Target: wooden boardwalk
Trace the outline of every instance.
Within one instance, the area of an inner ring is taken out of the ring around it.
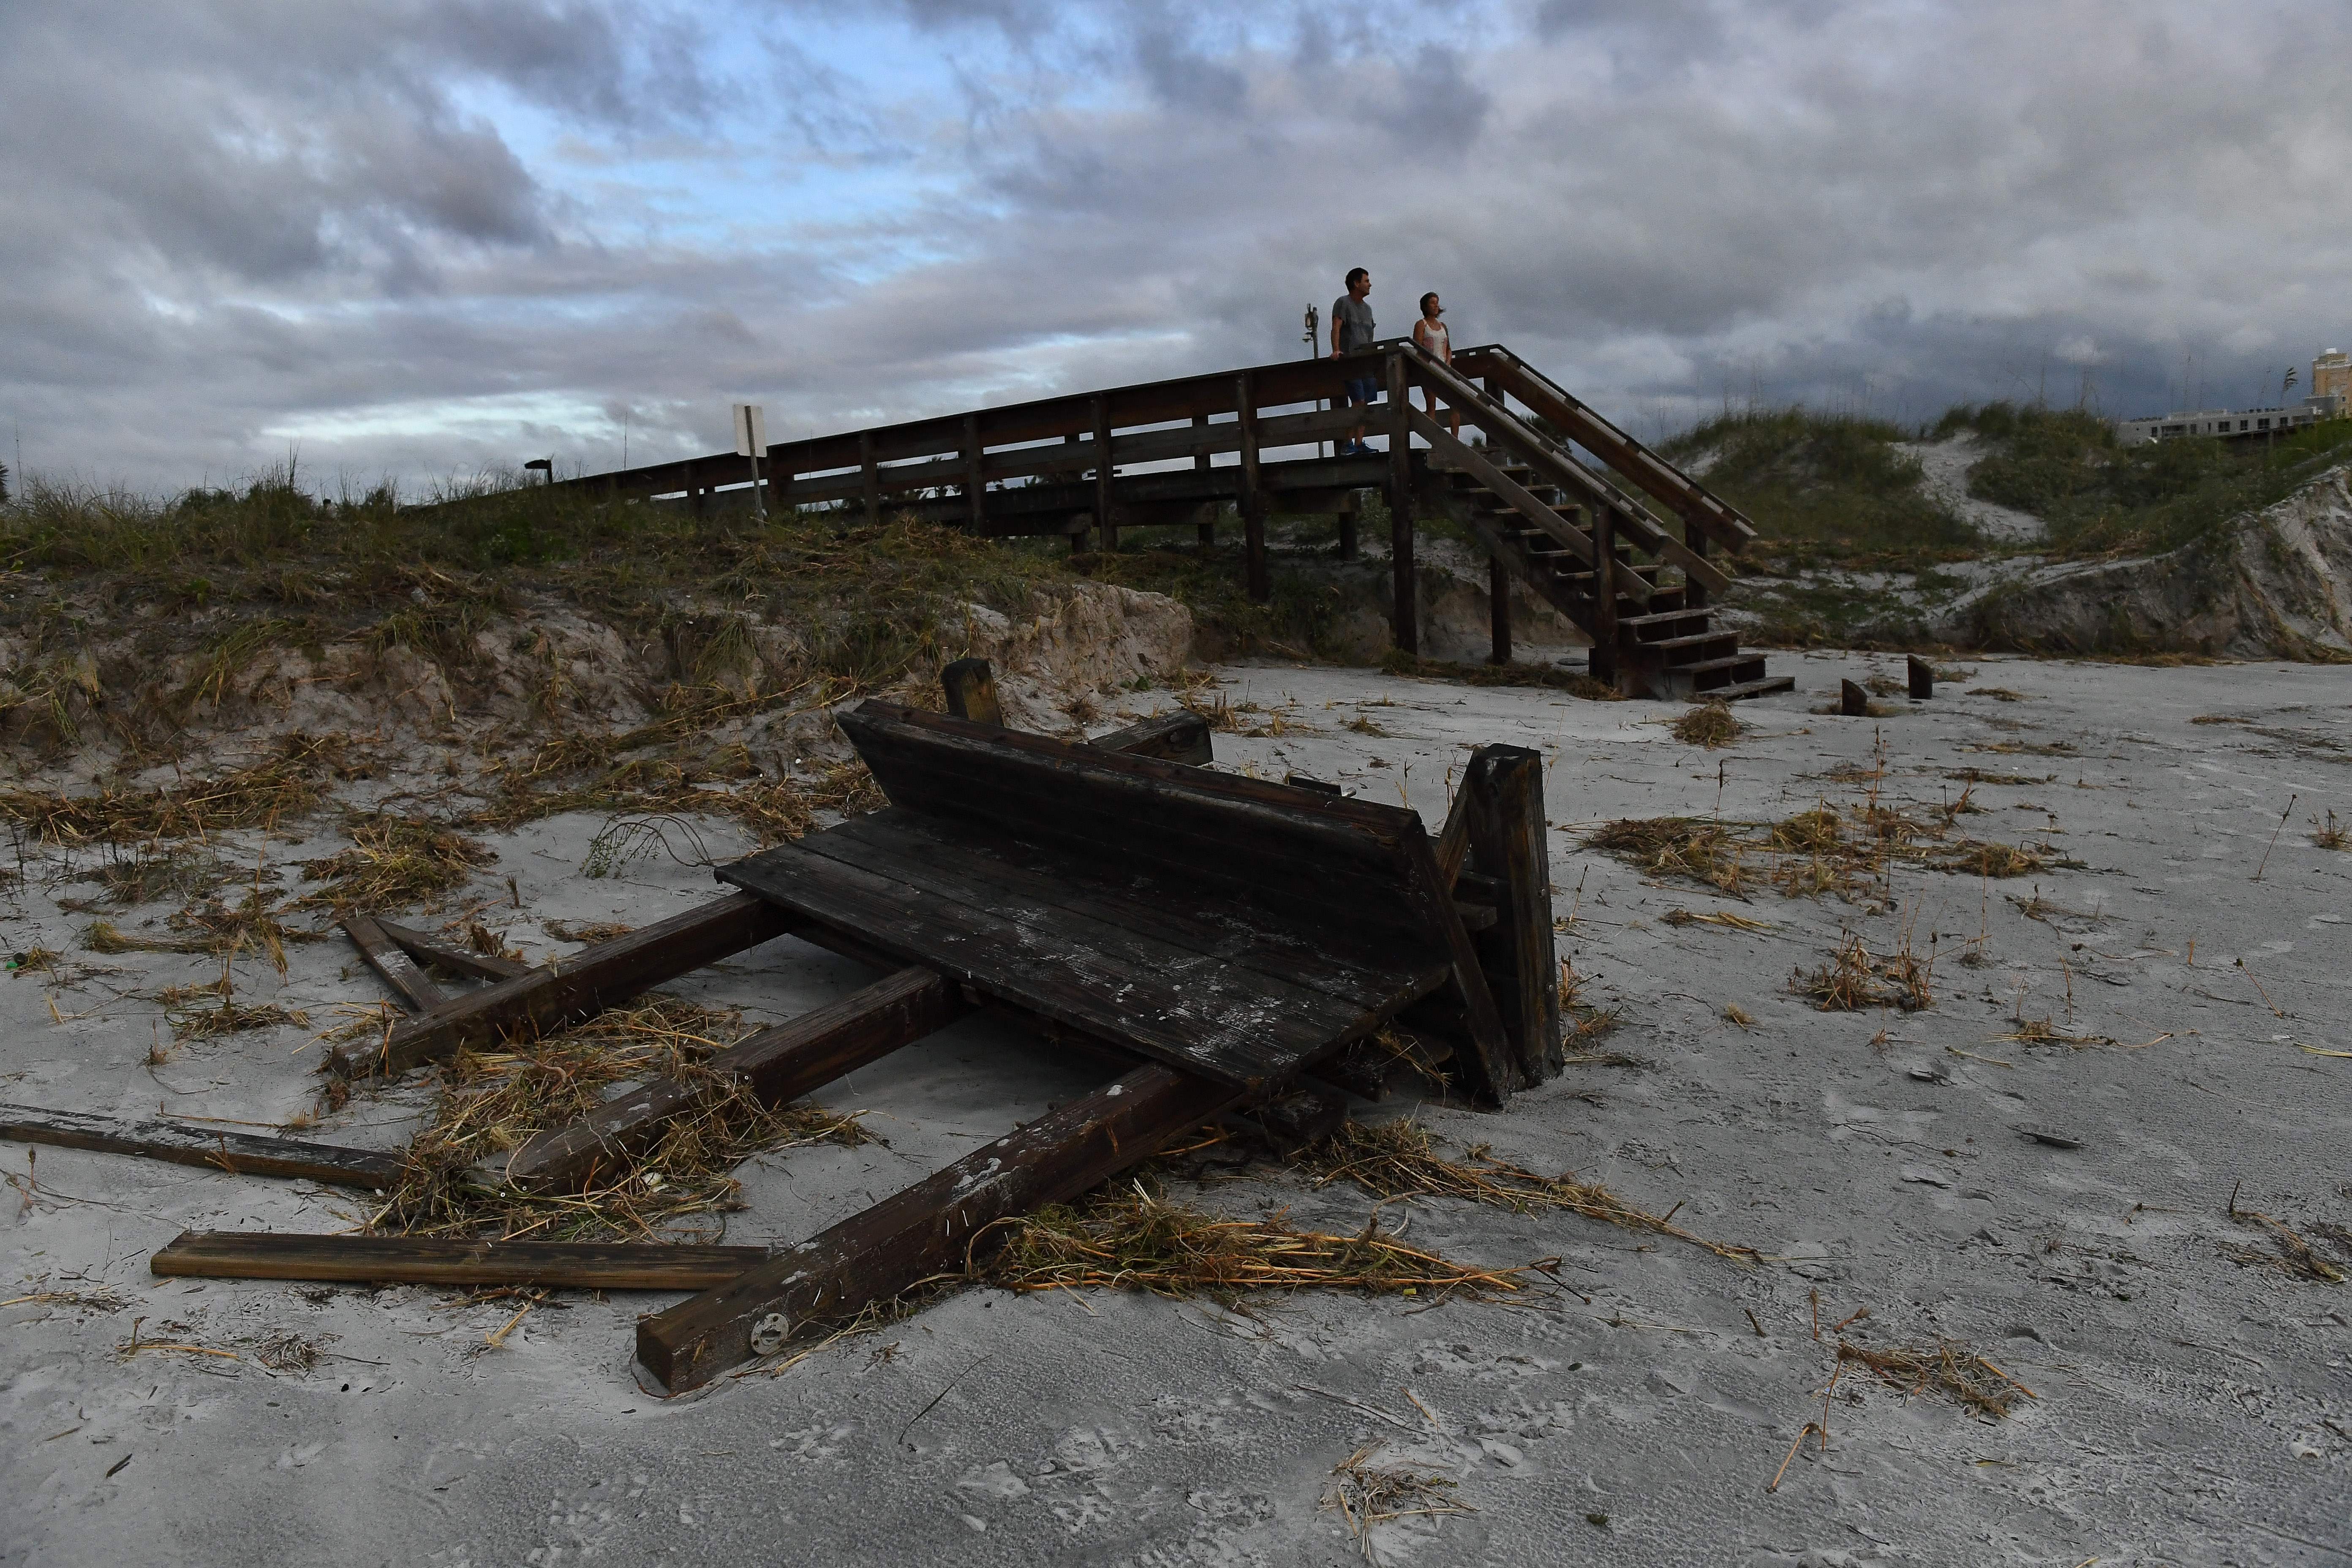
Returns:
[[[1342,358],[1288,362],[994,407],[770,446],[760,463],[758,487],[770,507],[836,507],[878,518],[904,513],[989,536],[1057,536],[1114,548],[1122,528],[1186,524],[1207,550],[1228,513],[1239,521],[1248,593],[1263,601],[1271,592],[1265,529],[1269,514],[1333,516],[1342,556],[1356,554],[1360,497],[1377,490],[1387,501],[1393,579],[1391,627],[1396,647],[1418,652],[1415,548],[1419,518],[1443,515],[1475,538],[1490,563],[1493,658],[1507,663],[1512,642],[1508,584],[1519,579],[1592,637],[1591,673],[1633,695],[1737,699],[1791,686],[1712,623],[1708,603],[1729,584],[1720,560],[1747,549],[1755,531],[1740,513],[1499,344],[1459,351],[1449,366],[1402,339]],[[618,499],[668,499],[698,510],[755,483],[751,458],[722,453],[561,481]],[[1385,401],[1368,410],[1325,407],[1348,381],[1370,378],[1385,387]],[[1366,426],[1386,450],[1342,458],[1323,455],[1348,430]],[[1464,440],[1418,411],[1423,388],[1460,416]]]

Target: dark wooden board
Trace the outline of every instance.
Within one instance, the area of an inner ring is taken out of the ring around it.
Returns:
[[[412,1014],[430,1013],[448,999],[422,971],[411,955],[394,941],[390,933],[373,918],[355,913],[338,922],[364,961]]]
[[[624,1092],[577,1121],[541,1133],[515,1151],[497,1175],[519,1189],[539,1193],[590,1187],[598,1167],[614,1164],[657,1136],[666,1124],[702,1104],[711,1084],[738,1081],[769,1105],[780,1105],[939,1029],[966,1010],[955,988],[932,970],[909,968],[776,1027],[761,1031],[709,1058],[699,1082],[664,1077]]]
[[[1087,742],[1093,749],[1135,756],[1149,756],[1183,764],[1204,765],[1213,761],[1212,733],[1206,721],[1197,714],[1181,710],[1140,721]]]
[[[1333,931],[1302,918],[1204,893],[1192,885],[1119,873],[955,820],[929,817],[891,806],[802,841],[821,854],[838,843],[862,843],[892,849],[913,862],[968,866],[1021,896],[1088,920],[1103,921],[1354,1004],[1366,1011],[1387,1012],[1441,984],[1448,969],[1442,953],[1428,941]]]
[[[1462,795],[1472,803],[1467,826],[1475,870],[1496,883],[1495,930],[1475,942],[1524,1082],[1542,1082],[1564,1068],[1553,913],[1550,895],[1548,828],[1542,791],[1543,762],[1539,752],[1521,747],[1491,745],[1475,749],[1463,778]]]
[[[675,1244],[567,1243],[331,1235],[295,1235],[186,1231],[151,1258],[151,1271],[158,1276],[492,1287],[530,1285],[604,1289],[702,1290],[730,1280],[761,1265],[771,1254],[763,1247]]]
[[[307,1179],[371,1191],[390,1187],[403,1166],[398,1155],[237,1131],[206,1130],[159,1120],[131,1121],[85,1113],[0,1104],[0,1136],[20,1142],[116,1153],[237,1173]]]
[[[462,1045],[483,1043],[515,1030],[545,1031],[582,1018],[688,972],[788,932],[791,920],[772,903],[747,894],[730,895],[591,948],[572,959],[537,968],[450,1002],[432,1014],[396,1025],[383,1042],[331,1053],[321,1068],[346,1076],[375,1072],[393,1074],[450,1055]]]
[[[805,1325],[845,1318],[938,1274],[957,1271],[997,1221],[1076,1196],[1236,1102],[1234,1090],[1152,1064],[982,1147],[939,1173],[717,1288],[638,1322],[637,1360],[674,1394],[700,1386]]]
[[[993,897],[994,910],[845,863],[809,847],[819,837],[722,868],[724,878],[782,906],[846,929],[904,963],[926,965],[987,994],[1121,1047],[1243,1088],[1271,1083],[1372,1026],[1372,1016],[1350,1004],[1229,965],[1221,961],[1013,897]]]

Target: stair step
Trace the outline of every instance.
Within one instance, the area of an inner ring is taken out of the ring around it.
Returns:
[[[1704,628],[1708,614],[1703,609],[1676,609],[1619,616],[1620,632],[1630,629],[1638,636],[1641,631],[1672,623],[1677,624],[1696,621]]]
[[[1677,673],[1697,675],[1723,673],[1751,663],[1760,668],[1766,658],[1764,654],[1752,650],[1693,661],[1674,667]]]
[[[1710,700],[1733,701],[1795,689],[1794,677],[1786,675],[1752,679],[1709,690],[1706,694]]]
[[[1738,648],[1737,634],[1726,631],[1713,631],[1650,640],[1620,639],[1622,650],[1671,653],[1700,648],[1709,645],[1727,644],[1732,651]],[[1719,662],[1716,658],[1710,657],[1697,661],[1676,661],[1675,668],[1680,670],[1689,670]]]

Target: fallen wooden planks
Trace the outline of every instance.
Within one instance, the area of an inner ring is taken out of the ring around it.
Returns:
[[[412,1013],[425,1014],[444,1005],[448,999],[374,918],[355,913],[340,921],[341,928],[368,964]]]
[[[1213,761],[1212,733],[1206,721],[1194,712],[1180,710],[1136,723],[1087,742],[1094,749],[1203,766]]]
[[[0,1136],[21,1142],[123,1154],[239,1173],[299,1178],[373,1191],[390,1186],[403,1164],[398,1155],[242,1132],[203,1131],[177,1123],[152,1120],[130,1122],[98,1115],[0,1104]]]
[[[539,966],[395,1026],[381,1042],[331,1053],[321,1068],[345,1077],[378,1072],[393,1075],[515,1029],[546,1030],[576,1021],[677,976],[788,932],[793,923],[788,913],[754,896],[737,892],[598,945],[563,966]]]
[[[762,1247],[668,1244],[572,1243],[329,1235],[293,1235],[186,1231],[151,1258],[151,1272],[160,1276],[483,1286],[540,1286],[612,1289],[704,1289],[737,1278],[769,1256]]]
[[[703,1082],[661,1078],[617,1097],[579,1121],[538,1135],[513,1152],[502,1174],[507,1184],[539,1194],[585,1187],[599,1166],[615,1163],[658,1135],[664,1124],[701,1104],[709,1085],[731,1079],[744,1084],[764,1103],[778,1106],[944,1026],[967,1009],[955,987],[930,969],[907,968],[835,1003],[751,1037],[707,1060]]]
[[[428,964],[470,977],[492,981],[509,979],[528,973],[532,966],[504,957],[480,953],[436,942],[429,935],[380,918],[374,922],[388,938],[421,964]]]
[[[1078,1194],[1152,1153],[1169,1140],[1239,1101],[1235,1090],[1152,1063],[974,1152],[949,1167],[714,1289],[638,1322],[637,1360],[673,1394],[698,1387],[761,1350],[780,1344],[803,1324],[847,1317],[933,1276],[964,1268],[968,1252],[995,1222]]]

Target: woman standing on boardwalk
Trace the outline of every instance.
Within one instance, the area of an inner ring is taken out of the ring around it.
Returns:
[[[1450,332],[1442,321],[1444,310],[1437,293],[1432,290],[1420,298],[1421,317],[1414,324],[1412,337],[1416,344],[1450,366],[1451,363]],[[1437,411],[1437,401],[1433,388],[1423,387],[1425,409],[1433,420]],[[1460,417],[1458,410],[1452,413],[1452,433],[1457,440],[1460,436]]]

